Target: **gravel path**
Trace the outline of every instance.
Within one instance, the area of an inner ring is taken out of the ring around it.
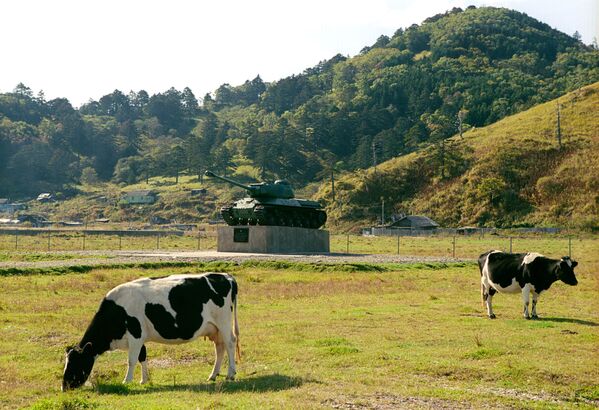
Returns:
[[[450,262],[471,261],[467,259],[458,259],[447,257],[424,257],[372,254],[347,254],[341,253],[319,254],[272,254],[238,253],[210,251],[194,251],[190,252],[170,251],[77,251],[73,252],[55,252],[59,259],[62,254],[71,258],[65,259],[38,261],[22,261],[0,262],[0,268],[40,268],[82,265],[91,266],[171,261],[180,262],[198,262],[225,261],[242,262],[248,260],[283,260],[307,263],[407,263],[430,262]]]

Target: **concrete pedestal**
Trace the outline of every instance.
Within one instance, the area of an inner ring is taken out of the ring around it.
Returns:
[[[294,227],[274,226],[220,226],[217,231],[218,236],[217,241],[217,251],[222,252],[268,253],[326,253],[330,252],[329,240],[329,232],[325,230],[320,230]]]

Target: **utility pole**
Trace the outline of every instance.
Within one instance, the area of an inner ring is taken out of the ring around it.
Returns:
[[[457,115],[458,127],[460,138],[463,138],[463,121],[465,114],[466,113],[462,110],[460,110]]]
[[[561,118],[560,105],[558,101],[557,106],[557,119],[556,136],[558,144],[558,146],[561,150],[562,145],[561,138]]]
[[[439,155],[440,165],[441,175],[441,179],[445,179],[445,141],[443,138],[440,142],[439,147]]]
[[[381,226],[385,225],[384,224],[385,219],[384,214],[385,216],[384,207],[385,203],[384,198],[385,197],[381,197]]]
[[[335,192],[334,175],[334,168],[332,168],[331,171],[331,176],[330,174],[331,179],[331,183],[332,199],[333,203],[334,203],[336,198],[335,197]]]
[[[373,140],[372,145],[373,163],[374,171],[376,174],[377,170],[377,166],[376,149],[376,144]]]

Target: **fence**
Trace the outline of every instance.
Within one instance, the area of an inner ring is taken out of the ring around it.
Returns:
[[[552,235],[536,236],[481,235],[465,236],[461,235],[437,236],[358,236],[343,234],[345,235],[331,235],[331,252],[365,254],[393,254],[403,256],[425,256],[467,259],[476,259],[480,254],[490,250],[499,250],[516,253],[537,252],[556,257],[576,255],[586,249],[588,244],[582,245],[583,239],[571,237],[560,237]]]
[[[403,256],[424,256],[475,259],[483,252],[494,249],[517,253],[535,251],[555,256],[575,255],[583,251],[582,240],[578,238],[547,235],[526,237],[522,236],[494,235],[376,236],[364,236],[341,234],[332,234],[330,242],[331,253],[378,254],[391,254]],[[216,249],[216,231],[135,231],[65,230],[33,229],[21,230],[0,230],[0,251],[36,252],[53,251],[139,250],[172,250],[187,251]]]
[[[0,230],[0,251],[22,251],[26,252],[39,251],[82,251],[105,250],[199,250],[216,249],[216,233],[203,231],[190,232],[176,231],[137,231],[75,230],[27,229],[14,229],[12,230]]]
[[[446,228],[424,229],[396,228],[376,227],[362,229],[362,235],[387,236],[452,236],[456,235],[479,236],[484,237],[485,235],[497,233],[497,229],[493,228]],[[556,234],[560,232],[560,228],[517,228],[509,231],[515,234]]]

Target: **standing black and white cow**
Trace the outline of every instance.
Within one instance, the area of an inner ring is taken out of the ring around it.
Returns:
[[[536,305],[541,292],[548,289],[555,281],[560,280],[569,285],[578,285],[573,268],[577,266],[577,262],[566,256],[558,260],[547,258],[537,253],[515,254],[494,250],[480,255],[478,262],[481,274],[481,292],[483,301],[486,305],[489,318],[495,318],[492,308],[492,297],[497,292],[516,293],[521,291],[524,307],[523,315],[525,319],[530,319],[529,312],[529,300],[531,290],[533,295],[531,318],[537,319]]]
[[[67,350],[62,387],[63,391],[81,386],[88,379],[96,359],[100,354],[113,349],[128,349],[128,367],[124,382],[132,381],[135,365],[139,360],[142,368],[141,384],[147,382],[149,377],[147,366],[145,342],[151,341],[170,344],[185,343],[202,336],[208,337],[215,343],[216,359],[209,380],[215,380],[219,373],[226,349],[229,360],[227,379],[233,380],[236,372],[235,361],[235,349],[239,353],[239,328],[237,318],[237,283],[230,274],[207,273],[200,275],[176,275],[159,278],[143,278],[119,285],[107,293],[87,330],[77,346]]]

